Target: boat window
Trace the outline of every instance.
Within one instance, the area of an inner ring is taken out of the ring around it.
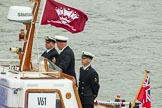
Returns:
[[[49,67],[49,68],[60,72],[63,70],[60,68],[52,62],[49,60],[48,59]]]
[[[52,70],[60,72],[63,70],[61,69],[57,66],[51,61],[47,59],[44,60],[44,57],[40,57],[39,62],[39,71],[45,71],[46,69],[45,68],[46,66],[44,65],[47,65],[48,70]]]

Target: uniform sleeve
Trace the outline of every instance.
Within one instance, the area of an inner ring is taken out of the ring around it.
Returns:
[[[98,92],[100,87],[99,82],[99,78],[97,73],[93,73],[90,79],[91,80],[91,84],[94,97],[95,99],[98,95]]]
[[[57,59],[59,55],[56,49],[54,49],[52,53],[50,55],[49,60],[53,61],[52,60],[53,58]]]
[[[67,70],[68,66],[69,67],[71,60],[71,56],[69,55],[65,55],[67,56],[62,56],[62,58],[60,62],[59,66],[63,71]],[[66,72],[65,71],[65,73],[66,73]]]
[[[57,49],[54,55],[55,58],[57,59],[59,55],[59,53],[57,51]]]

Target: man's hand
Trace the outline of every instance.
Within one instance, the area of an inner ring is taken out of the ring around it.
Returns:
[[[52,61],[55,65],[56,61],[55,57],[53,57]]]

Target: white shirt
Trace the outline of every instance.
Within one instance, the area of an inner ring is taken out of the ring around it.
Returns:
[[[88,65],[84,67],[83,65],[83,69],[86,70],[91,64]]]
[[[51,51],[54,47],[50,49],[47,49],[46,51],[47,53]]]
[[[61,49],[60,53],[64,51],[63,50],[69,45],[67,45],[62,49]]]

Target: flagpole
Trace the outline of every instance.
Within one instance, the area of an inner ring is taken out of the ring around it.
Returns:
[[[149,72],[150,74],[150,71],[146,70],[145,70],[144,78],[138,90],[138,92],[137,92],[135,97],[131,106],[131,108],[133,108],[137,99],[137,97],[141,89],[146,78]]]
[[[41,14],[39,22],[38,30],[36,32],[36,43],[37,55],[37,60],[39,63],[39,57],[40,53],[39,53],[38,40],[38,32],[40,27],[43,14],[46,2],[46,0],[44,0],[44,2]]]

